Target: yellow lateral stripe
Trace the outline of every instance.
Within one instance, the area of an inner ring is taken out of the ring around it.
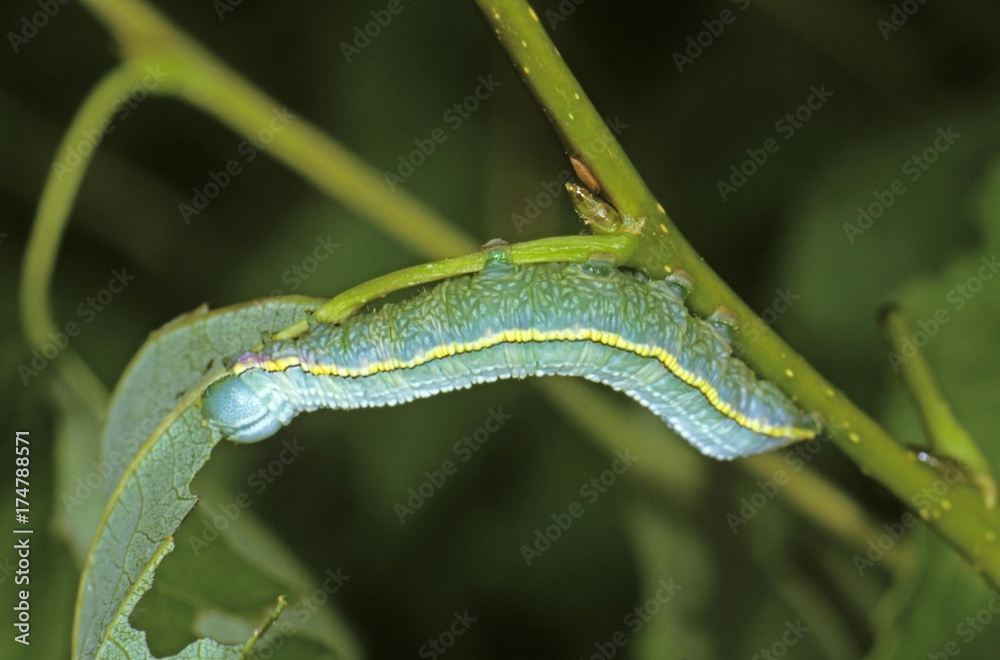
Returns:
[[[372,363],[361,368],[347,368],[334,365],[302,365],[297,355],[252,365],[235,364],[232,371],[237,375],[253,368],[259,368],[269,372],[279,372],[298,366],[313,375],[357,378],[382,373],[414,368],[435,360],[468,352],[476,352],[505,343],[542,343],[556,341],[589,341],[624,350],[638,356],[655,358],[677,378],[700,391],[714,408],[744,428],[770,437],[804,439],[815,437],[816,433],[808,429],[796,427],[775,427],[750,418],[732,408],[730,404],[721,400],[719,392],[707,382],[681,367],[676,357],[660,347],[651,347],[634,343],[617,334],[591,329],[548,331],[511,329],[471,342],[451,343],[440,345],[405,362],[395,359]]]

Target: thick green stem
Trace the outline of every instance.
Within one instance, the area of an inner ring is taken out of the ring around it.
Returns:
[[[640,238],[631,263],[655,277],[681,268],[691,274],[697,286],[688,302],[696,312],[707,316],[720,304],[730,309],[740,322],[742,355],[761,376],[775,383],[807,410],[819,412],[825,420],[830,438],[867,474],[876,479],[910,506],[939,481],[942,475],[916,460],[916,456],[843,395],[766,325],[698,255],[674,226],[580,87],[526,0],[477,0],[502,44],[549,117],[571,155],[582,161],[622,216],[627,230]],[[987,507],[976,489],[957,485],[950,488],[944,507],[940,500],[932,508],[918,508],[918,513],[995,585],[1000,585],[1000,515]]]

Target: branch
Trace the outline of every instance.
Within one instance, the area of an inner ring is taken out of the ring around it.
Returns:
[[[760,336],[751,342],[743,331],[742,354],[755,371],[778,386],[805,409],[822,414],[831,440],[868,475],[876,479],[908,505],[925,489],[932,488],[943,478],[938,471],[918,461],[915,454],[895,439],[839,391],[757,317],[691,247],[654,197],[568,68],[526,0],[476,0],[502,44],[562,138],[568,153],[582,162],[621,215],[625,230],[639,238],[631,264],[654,277],[680,269],[692,274],[697,287],[688,301],[694,311],[707,316],[719,306],[730,308],[743,328],[751,328]],[[1000,518],[996,509],[988,507],[981,493],[970,485],[956,484],[930,508],[918,508],[917,513],[996,586],[1000,586]]]
[[[285,106],[264,93],[174,26],[166,16],[139,0],[84,0],[84,4],[102,21],[117,39],[127,60],[155,61],[166,73],[166,83],[156,88],[156,93],[174,96],[191,104],[224,123],[235,132],[254,135],[266,127]],[[293,116],[268,145],[268,152],[329,196],[340,201],[395,238],[434,259],[474,250],[476,246],[473,241],[414,197],[399,189],[387,195],[387,185],[382,175],[306,120]]]

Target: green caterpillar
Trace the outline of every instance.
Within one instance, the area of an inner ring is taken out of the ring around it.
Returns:
[[[201,401],[206,422],[235,441],[252,442],[269,437],[299,413],[320,408],[346,409],[391,405],[499,379],[552,375],[584,377],[622,391],[660,416],[668,426],[708,456],[724,459],[752,455],[818,435],[821,426],[816,418],[803,412],[771,383],[760,381],[746,364],[734,357],[723,324],[692,317],[683,303],[691,284],[680,276],[660,282],[620,270],[600,261],[515,266],[502,260],[491,260],[480,273],[446,280],[400,304],[390,304],[337,325],[318,324],[294,340],[273,342],[262,350],[241,355],[230,363],[232,374],[211,385]]]

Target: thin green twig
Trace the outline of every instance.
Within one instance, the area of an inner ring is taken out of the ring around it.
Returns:
[[[275,607],[268,614],[266,618],[258,628],[254,630],[253,635],[247,641],[242,648],[240,658],[248,658],[253,657],[254,646],[263,639],[269,630],[276,622],[288,605],[286,596],[282,595],[278,597]]]
[[[174,26],[166,16],[139,0],[83,0],[85,4],[103,21],[121,45],[127,59],[160,59],[170,83],[157,88],[157,93],[175,95],[224,123],[236,132],[253,136],[270,129],[272,140],[267,146],[270,154],[334,199],[340,201],[391,235],[432,258],[443,258],[475,249],[474,242],[411,195],[398,188],[391,194],[371,195],[368,191],[378,189],[389,192],[382,175],[306,120],[288,112],[284,105],[264,93]]]
[[[434,259],[472,251],[476,243],[402,189],[390,195],[380,174],[309,123],[288,113],[284,106],[265,95],[176,28],[161,13],[137,0],[87,0],[83,1],[117,38],[124,58],[121,64],[104,77],[89,93],[65,133],[57,153],[65,154],[87,134],[102,134],[117,108],[154,71],[160,82],[144,89],[151,95],[176,96],[200,108],[238,132],[255,135],[271,126],[277,114],[288,120],[267,147],[269,152],[333,198],[343,203],[407,245]],[[22,268],[20,303],[23,330],[30,344],[39,349],[59,333],[51,310],[50,294],[58,248],[81,184],[99,145],[86,150],[73,150],[80,158],[70,167],[57,160],[44,185]],[[87,364],[69,348],[64,348],[56,364],[68,383],[99,413],[107,404],[108,391]]]
[[[90,92],[76,113],[59,146],[55,163],[45,182],[23,262],[19,300],[22,328],[29,343],[35,347],[43,347],[59,334],[49,303],[49,295],[59,246],[77,194],[96,150],[96,144],[89,150],[73,148],[85,135],[103,135],[103,130],[124,98],[140,84],[145,73],[139,62],[125,62],[107,74]],[[107,390],[86,363],[75,354],[70,346],[65,346],[55,363],[71,387],[96,410],[103,411],[107,398]],[[62,156],[71,152],[78,156],[71,166]]]
[[[931,448],[939,456],[958,460],[975,474],[969,475],[982,489],[988,505],[995,506],[997,498],[997,485],[994,467],[970,434],[952,412],[951,407],[940,391],[925,357],[920,349],[910,340],[914,335],[906,314],[899,308],[891,306],[882,310],[881,317],[882,329],[890,351],[890,362],[898,371],[921,420]]]
[[[399,290],[481,270],[486,263],[487,255],[485,249],[478,252],[402,269],[373,279],[339,294],[315,312],[315,321],[326,323],[336,323],[353,314],[371,302]],[[599,236],[584,236],[549,238],[508,245],[511,262],[515,264],[525,264],[555,262],[584,262],[597,253],[603,253],[613,256],[615,266],[626,262],[634,248],[634,238],[627,235]],[[278,332],[276,339],[289,338],[302,332],[309,326],[305,320]]]

